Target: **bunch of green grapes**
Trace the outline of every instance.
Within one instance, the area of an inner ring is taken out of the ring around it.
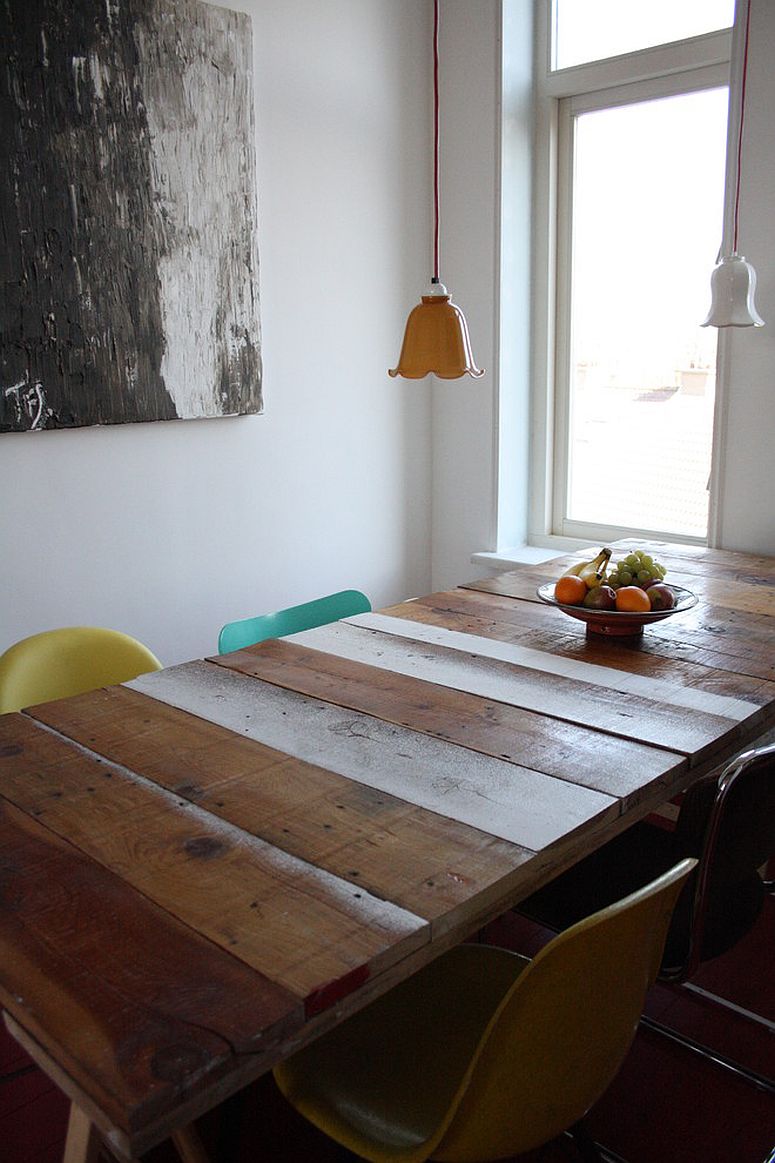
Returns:
[[[662,581],[666,573],[666,568],[648,554],[640,551],[634,551],[621,560],[611,565],[605,579],[605,584],[617,589],[623,586],[643,586],[652,581]]]

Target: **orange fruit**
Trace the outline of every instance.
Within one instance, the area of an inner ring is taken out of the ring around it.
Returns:
[[[616,607],[617,611],[636,612],[649,612],[651,608],[649,596],[644,590],[636,586],[622,586],[616,592]]]
[[[578,605],[582,604],[588,592],[588,587],[583,579],[575,575],[562,576],[556,583],[554,593],[556,599],[560,604]]]

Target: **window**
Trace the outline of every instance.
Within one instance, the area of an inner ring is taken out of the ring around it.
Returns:
[[[546,4],[539,40],[543,62],[538,108],[542,163],[537,180],[539,203],[537,257],[550,273],[538,308],[536,368],[541,391],[544,440],[536,443],[533,533],[596,540],[634,533],[703,542],[707,537],[717,331],[700,326],[710,303],[710,276],[721,240],[724,198],[729,31],[710,31],[733,17],[727,0],[676,3],[610,3],[606,0],[556,0],[551,29]],[[629,55],[579,64],[590,55],[624,50]],[[584,37],[571,35],[581,9],[587,10]],[[675,16],[690,17],[692,8],[705,24],[676,23]],[[551,68],[551,60],[571,62],[571,68]],[[675,35],[693,39],[667,44]]]
[[[561,69],[705,34],[731,26],[734,18],[734,0],[556,0],[552,33],[552,69]]]

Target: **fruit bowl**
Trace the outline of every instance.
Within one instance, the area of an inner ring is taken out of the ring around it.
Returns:
[[[537,596],[544,602],[555,607],[564,613],[586,623],[587,633],[615,636],[628,636],[632,637],[642,634],[644,626],[689,609],[696,605],[698,600],[695,594],[688,590],[674,585],[669,586],[675,596],[675,604],[671,609],[654,610],[647,612],[628,612],[612,610],[598,610],[580,606],[559,603],[554,596],[555,582],[547,582],[537,588]]]

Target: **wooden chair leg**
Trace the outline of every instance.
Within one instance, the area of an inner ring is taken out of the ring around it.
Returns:
[[[101,1144],[101,1138],[97,1129],[84,1111],[73,1102],[70,1107],[69,1118],[63,1159],[63,1163],[97,1163]]]
[[[210,1163],[209,1157],[193,1124],[181,1130],[173,1132],[171,1136],[172,1141],[183,1163]]]

